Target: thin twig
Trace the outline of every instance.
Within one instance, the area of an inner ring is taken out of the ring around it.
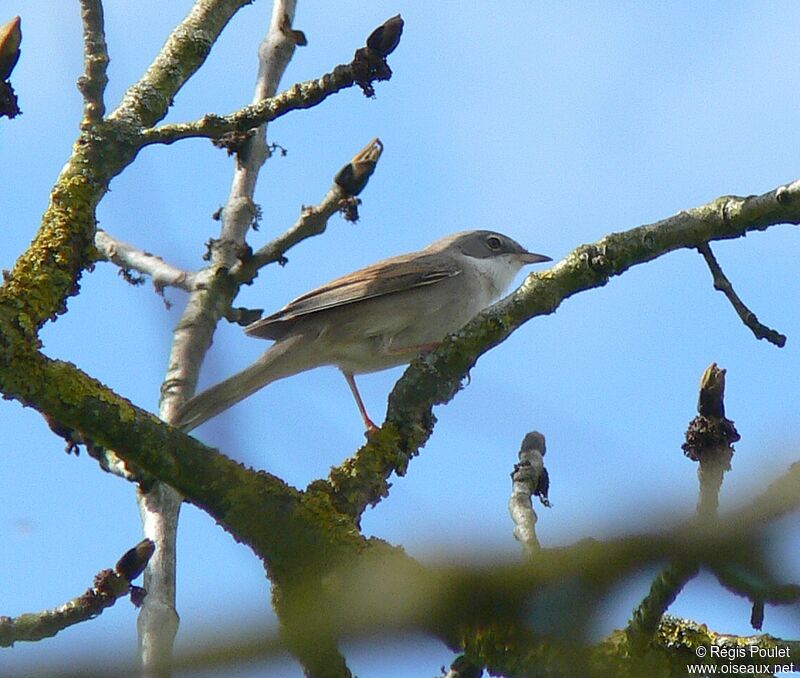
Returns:
[[[707,242],[697,246],[698,251],[702,254],[712,274],[714,288],[726,296],[744,324],[753,332],[757,339],[764,339],[779,347],[783,347],[787,340],[786,336],[759,322],[757,316],[744,304],[736,293],[730,281],[724,273],[711,250]]]
[[[101,121],[105,113],[104,94],[108,82],[107,71],[109,58],[104,31],[104,20],[102,0],[80,0],[83,26],[84,54],[84,74],[78,79],[78,86],[84,98],[84,124]]]
[[[164,261],[161,257],[139,249],[129,244],[115,238],[99,228],[95,236],[95,246],[100,254],[107,260],[117,265],[123,270],[133,270],[151,277],[154,286],[160,295],[166,287],[173,287],[190,292],[194,289],[194,274],[176,267]]]
[[[356,154],[352,160],[340,170],[332,186],[319,204],[311,207],[304,207],[296,223],[282,234],[260,248],[250,257],[239,261],[230,271],[231,276],[237,283],[245,283],[251,281],[262,267],[270,263],[284,261],[286,252],[292,247],[306,239],[323,233],[331,216],[344,209],[351,210],[356,209],[357,200],[355,196],[363,190],[383,151],[383,146],[379,139],[375,138]],[[354,181],[344,182],[340,178],[344,173],[349,177],[355,177]]]
[[[134,603],[138,604],[144,592],[131,584],[141,573],[154,551],[154,545],[152,541],[145,539],[124,554],[113,569],[102,570],[95,576],[93,584],[85,593],[57,608],[37,613],[24,614],[16,618],[0,617],[0,647],[9,647],[20,641],[36,641],[53,636],[70,626],[95,618],[120,598],[130,594]]]
[[[244,132],[269,122],[291,111],[315,106],[329,96],[354,85],[360,85],[369,96],[372,81],[389,80],[392,75],[385,58],[396,46],[396,42],[386,53],[369,47],[359,49],[350,63],[338,66],[320,78],[298,83],[281,93],[259,101],[228,115],[208,114],[199,120],[165,125],[144,130],[141,137],[144,145],[159,143],[168,144],[182,139],[198,137],[216,139],[230,132]],[[387,26],[391,26],[398,40],[403,26],[400,17],[393,17],[376,30],[372,35]]]

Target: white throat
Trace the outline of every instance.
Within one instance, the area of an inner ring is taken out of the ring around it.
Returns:
[[[511,255],[501,255],[489,258],[478,258],[468,257],[469,264],[481,280],[483,289],[488,297],[487,303],[490,303],[500,297],[508,288],[523,265]]]

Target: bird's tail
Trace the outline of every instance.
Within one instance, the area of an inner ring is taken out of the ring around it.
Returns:
[[[276,343],[261,356],[254,364],[192,398],[179,408],[174,424],[187,432],[192,430],[272,382],[308,369],[317,365],[304,362],[299,354],[308,352],[292,350],[295,345],[303,337],[297,336]]]

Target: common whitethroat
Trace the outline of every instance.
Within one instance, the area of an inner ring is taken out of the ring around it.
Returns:
[[[355,383],[354,375],[382,370],[409,362],[421,352],[435,348],[448,334],[459,329],[504,293],[523,265],[551,261],[550,257],[529,252],[514,240],[497,232],[478,230],[457,233],[438,240],[422,250],[390,258],[336,279],[297,298],[278,311],[247,326],[245,332],[251,336],[276,341],[254,364],[187,401],[178,411],[176,425],[189,431],[272,382],[319,366],[335,365],[342,371],[353,394],[368,431],[377,428],[368,415]]]

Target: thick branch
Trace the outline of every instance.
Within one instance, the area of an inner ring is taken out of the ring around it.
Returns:
[[[393,472],[403,476],[409,462],[431,435],[435,421],[432,406],[449,402],[461,388],[462,382],[481,355],[502,342],[525,322],[537,316],[553,313],[564,300],[577,293],[604,285],[633,266],[645,263],[677,249],[696,248],[703,243],[713,240],[738,238],[750,232],[785,223],[800,224],[800,180],[761,195],[745,197],[725,196],[701,207],[692,209],[655,223],[608,235],[596,243],[579,247],[548,271],[529,275],[518,290],[482,313],[457,333],[447,338],[434,352],[413,362],[390,394],[385,424],[356,455],[332,470],[329,481],[338,507],[350,515],[359,516],[368,505],[376,503],[388,493],[388,478]]]
[[[294,596],[287,592],[285,598],[297,600],[294,613],[307,620],[309,643],[318,637],[316,632],[339,633],[322,615],[340,608],[323,604],[328,595],[340,595],[341,608],[346,614],[381,609],[378,601],[392,599],[397,603],[391,609],[404,614],[415,609],[407,603],[418,597],[428,606],[436,600],[435,592],[444,597],[437,606],[402,618],[402,623],[419,625],[453,641],[453,624],[468,617],[479,620],[506,595],[511,601],[497,613],[508,618],[529,614],[530,595],[541,587],[566,580],[585,582],[589,588],[578,597],[588,603],[640,567],[668,558],[735,563],[747,552],[752,551],[769,522],[800,508],[800,463],[749,505],[728,516],[712,529],[691,523],[667,533],[580,544],[570,548],[546,551],[533,562],[502,567],[495,565],[479,571],[445,568],[427,573],[400,552],[391,550],[389,566],[402,570],[370,577],[370,587],[350,588],[347,577],[359,577],[352,560],[369,552],[385,557],[388,549],[374,540],[366,541],[347,520],[332,519],[325,492],[300,493],[268,474],[252,472],[121,399],[67,363],[49,360],[37,353],[11,369],[23,371],[30,378],[17,382],[27,390],[14,396],[49,412],[57,418],[172,486],[211,515],[239,539],[250,545],[267,563],[271,574],[282,580],[288,572],[304,571],[313,577],[336,571],[334,592],[318,583],[314,596]],[[357,600],[352,592],[361,591],[369,597]],[[44,391],[36,385],[44,383],[52,386]],[[366,572],[373,572],[370,562],[365,561]]]
[[[144,540],[124,554],[113,569],[102,570],[95,576],[93,584],[84,594],[55,609],[37,613],[25,614],[15,618],[0,617],[0,647],[9,647],[20,641],[36,641],[53,636],[70,626],[95,618],[123,596],[136,593],[134,601],[137,605],[143,592],[131,586],[131,582],[139,576],[153,553],[155,544],[148,540]]]
[[[78,86],[84,98],[84,124],[91,124],[100,121],[105,114],[104,93],[108,82],[107,71],[109,59],[104,30],[104,21],[102,0],[81,0],[81,16],[83,24],[84,54],[84,75],[79,78]]]
[[[127,90],[119,107],[109,117],[121,121],[128,121],[136,126],[151,127],[165,116],[179,90],[202,65],[220,34],[234,14],[245,5],[250,4],[251,0],[196,0],[188,15],[171,33],[161,50],[140,80]]]

